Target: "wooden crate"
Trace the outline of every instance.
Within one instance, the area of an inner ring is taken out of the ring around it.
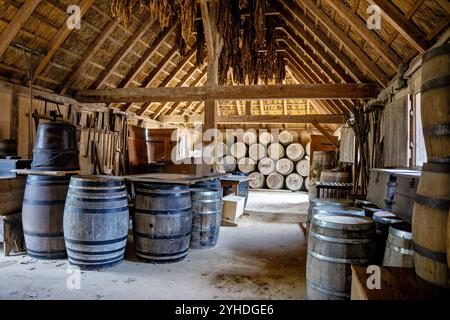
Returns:
[[[380,289],[369,289],[367,285],[367,280],[371,274],[367,274],[367,266],[352,265],[351,300],[444,300],[449,299],[449,292],[425,282],[416,276],[414,269],[406,268],[384,267],[380,267]]]
[[[26,176],[19,176],[16,178],[0,178],[0,216],[10,215],[21,211],[23,200],[26,181]]]
[[[237,196],[233,194],[231,194],[223,198],[223,202],[222,219],[232,222],[233,222],[244,213],[245,199],[245,197]]]

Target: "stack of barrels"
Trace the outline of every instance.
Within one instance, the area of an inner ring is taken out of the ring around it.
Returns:
[[[295,142],[292,134],[288,131],[281,131],[277,137],[268,132],[263,132],[258,135],[255,130],[247,130],[242,137],[242,141],[236,142],[230,146],[230,154],[222,159],[221,163],[226,172],[232,172],[236,170],[249,175],[252,179],[250,182],[250,188],[259,189],[266,187],[270,189],[285,189],[296,191],[308,189],[309,185],[309,147],[303,145]]]
[[[423,166],[415,200],[412,225],[414,250],[414,262],[416,274],[421,278],[433,284],[446,288],[450,287],[450,219],[448,219],[450,206],[450,76],[450,44],[448,43],[442,46],[431,49],[423,55],[422,67],[421,110],[422,123],[428,162]]]
[[[76,127],[71,124],[56,122],[38,124],[36,141],[33,151],[33,160],[30,168],[37,174],[30,174],[27,179],[24,196],[22,211],[22,220],[26,245],[29,256],[38,259],[58,259],[66,257],[66,250],[64,241],[63,224],[64,207],[69,186],[70,175],[57,176],[46,174],[50,171],[72,171],[80,169],[76,133]]]

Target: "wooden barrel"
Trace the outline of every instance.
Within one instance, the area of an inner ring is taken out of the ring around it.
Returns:
[[[325,169],[329,169],[333,167],[333,164],[335,156],[335,152],[333,151],[314,151],[313,156],[313,163],[315,163]]]
[[[337,182],[350,183],[351,181],[350,177],[350,173],[346,172],[341,172],[325,171],[321,171],[320,177],[320,181],[325,182]]]
[[[0,139],[0,159],[3,159],[7,157],[8,156],[17,156],[17,148],[16,141],[12,139]]]
[[[346,201],[341,201],[342,206],[341,204],[340,206],[338,201],[338,203],[333,203],[329,205],[324,204],[326,205],[317,206],[313,208],[312,213],[310,217],[307,217],[307,225],[311,225],[310,224],[314,217],[315,216],[319,214],[326,215],[338,215],[349,214],[359,216],[365,216],[365,214],[364,210],[346,205]]]
[[[26,180],[26,176],[19,176],[16,178],[0,178],[0,216],[4,216],[13,214],[20,213],[22,207]]]
[[[305,177],[304,180],[304,189],[308,191],[309,192],[311,188],[310,178],[309,177]]]
[[[276,170],[276,166],[275,161],[270,158],[264,158],[260,160],[258,164],[258,170],[264,175],[269,175],[275,172]]]
[[[450,42],[446,44],[432,49],[425,53],[423,57],[422,64],[421,112],[424,137],[427,154],[427,158],[429,162],[450,163]]]
[[[258,161],[266,157],[267,155],[267,149],[264,145],[260,144],[252,144],[249,148],[249,157],[256,161]]]
[[[362,207],[364,210],[366,214],[366,216],[372,218],[375,213],[381,210],[381,209],[374,205],[367,205],[369,206],[364,206]]]
[[[70,176],[60,177],[33,175],[29,175],[27,179],[22,210],[22,220],[25,240],[28,253],[29,256],[36,259],[61,259],[66,257],[66,250],[64,240],[63,225],[64,207],[70,180]]]
[[[191,203],[191,196],[189,187],[185,185],[179,185],[156,183],[138,183],[136,186],[136,194],[134,207],[133,224],[133,232],[135,252],[138,258],[151,263],[169,263],[183,260],[187,255],[190,243],[192,222]]]
[[[375,255],[374,259],[377,264],[382,264],[383,259],[390,226],[395,223],[403,221],[396,216],[396,215],[391,212],[379,210],[374,213],[372,217],[375,222],[376,230],[376,246]]]
[[[448,219],[447,226],[447,260],[448,268],[450,271],[450,219]],[[449,217],[450,215],[450,208],[449,210]]]
[[[279,142],[284,146],[286,146],[290,145],[293,141],[293,137],[291,133],[289,131],[285,130],[281,132],[280,131],[278,138]]]
[[[298,191],[302,189],[304,180],[302,176],[293,172],[286,177],[285,181],[287,189],[291,190],[292,191]]]
[[[293,143],[286,147],[286,156],[293,161],[297,161],[301,160],[304,156],[305,155],[305,151],[303,147],[300,143]]]
[[[278,190],[283,188],[284,184],[284,176],[278,173],[273,173],[269,175],[268,175],[266,179],[266,184],[269,189],[273,189]]]
[[[351,200],[343,199],[335,199],[327,198],[329,199],[317,198],[313,198],[309,199],[308,213],[307,220],[307,225],[312,221],[313,213],[315,208],[318,207],[327,206],[331,206],[342,207],[347,206],[347,207],[352,205],[352,201]]]
[[[311,154],[310,149],[311,151],[311,144],[309,141],[305,146],[305,148],[304,146],[306,156],[310,156]]]
[[[265,183],[265,177],[262,173],[258,172],[253,172],[248,176],[252,178],[251,182],[250,180],[249,183],[249,187],[253,189],[260,189],[264,187]]]
[[[38,125],[36,140],[33,151],[33,161],[31,165],[33,170],[44,171],[71,171],[80,169],[79,162],[79,156],[76,133],[76,127],[70,124],[57,122],[51,122],[49,123],[42,123]]]
[[[272,143],[273,139],[273,135],[271,133],[267,132],[261,132],[259,136],[259,143],[264,144],[262,145],[267,145],[271,143]]]
[[[389,234],[387,239],[385,252],[383,260],[383,266],[397,267],[406,268],[414,268],[413,249],[412,237],[411,224],[404,222],[399,222],[391,225],[389,229]]]
[[[217,244],[221,222],[222,214],[222,199],[219,191],[207,189],[191,189],[192,213],[192,227],[190,243],[190,248],[201,249],[213,248]]]
[[[64,211],[64,237],[69,263],[82,269],[99,269],[113,266],[123,262],[128,237],[129,221],[129,215],[126,184],[123,178],[107,176],[75,176],[71,178]]]
[[[249,146],[254,144],[257,143],[258,137],[258,136],[255,130],[247,130],[243,135],[243,142]]]
[[[307,287],[307,298],[310,300],[346,300],[350,298],[351,284],[351,264],[370,264],[374,249],[375,226],[372,220],[366,217],[350,215],[319,215],[314,216],[308,238],[308,249],[306,273]]]
[[[375,205],[371,202],[367,200],[363,199],[355,199],[355,201],[354,206],[359,208],[363,208],[365,206],[373,206]]]
[[[246,173],[250,173],[254,171],[255,171],[257,163],[256,162],[256,161],[250,158],[245,157],[238,160],[238,167],[241,172]]]
[[[242,142],[237,142],[232,145],[231,146],[230,151],[233,156],[237,159],[240,159],[246,156],[247,150],[247,146]]]
[[[285,176],[289,175],[290,174],[294,171],[294,164],[290,159],[286,158],[282,158],[276,162],[276,168],[277,172]]]
[[[448,213],[450,206],[450,165],[428,163],[423,165],[422,171],[417,190],[413,212],[412,225],[414,249],[414,262],[416,274],[421,278],[431,283],[444,287],[449,287],[449,280],[446,250],[447,235]]]
[[[230,173],[235,171],[237,167],[237,162],[235,157],[231,156],[227,156],[218,161],[220,162],[218,164],[222,166],[224,171]]]
[[[271,143],[267,148],[267,154],[270,158],[274,160],[278,160],[284,157],[285,153],[285,149],[284,148],[281,144],[277,143]]]
[[[309,168],[310,168],[309,164],[309,160],[307,159],[302,159],[304,160],[300,160],[296,165],[296,169],[297,173],[304,177],[308,177],[309,175]]]

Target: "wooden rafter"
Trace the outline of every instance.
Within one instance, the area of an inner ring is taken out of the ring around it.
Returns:
[[[366,24],[359,18],[359,16],[352,11],[350,7],[349,9],[344,2],[332,0],[325,0],[326,3],[340,15],[344,18],[347,23],[351,24],[354,29],[394,70],[397,70],[402,61],[395,52],[386,45],[383,40],[378,37],[376,33],[371,30],[367,28]]]
[[[0,58],[3,56],[7,49],[21,29],[22,27],[30,17],[42,1],[43,0],[28,0],[30,1],[25,1],[21,8],[17,11],[14,17],[3,32],[0,37]]]
[[[44,70],[47,66],[54,55],[70,34],[72,30],[66,26],[66,22],[58,31],[49,43],[46,56],[42,59],[40,63],[34,72],[34,78],[39,77]],[[82,18],[93,4],[95,0],[82,0],[79,5],[80,11],[80,15]]]
[[[301,10],[292,0],[279,0],[284,7],[286,11],[296,19],[302,22],[302,23],[317,40],[320,41],[327,50],[327,52],[334,56],[346,69],[352,77],[354,81],[359,82],[366,82],[367,79],[359,68],[342,52],[339,49],[326,35],[323,31],[310,21],[306,13]]]
[[[122,62],[140,40],[145,33],[151,28],[155,29],[159,27],[157,22],[153,22],[152,17],[148,17],[141,25],[139,28],[125,44],[119,52],[115,55],[113,59],[108,65],[101,73],[97,79],[90,87],[92,89],[96,89],[102,87],[106,82],[113,72]]]
[[[348,36],[336,25],[333,22],[312,0],[302,0],[302,4],[323,24],[327,27],[327,28],[338,40],[342,42],[344,47],[351,52],[354,57],[363,65],[367,68],[370,74],[384,87],[386,87],[389,81],[388,77],[384,73],[363,51],[363,50],[354,43],[352,39]]]
[[[340,144],[337,138],[331,134],[316,121],[313,121],[312,123],[325,137],[327,139],[337,148],[339,149],[340,145]]]
[[[402,35],[411,46],[421,53],[424,53],[431,46],[425,38],[423,32],[413,23],[408,20],[400,10],[396,7],[388,0],[369,0],[378,6],[383,12],[383,16],[387,21],[391,25]]]
[[[85,52],[81,58],[78,62],[72,69],[63,81],[63,86],[59,93],[64,94],[68,90],[70,86],[83,69],[95,55],[104,43],[110,36],[119,24],[119,20],[115,19],[110,20],[102,32],[93,42]]]
[[[221,116],[217,122],[224,124],[228,123],[229,124],[234,123],[249,124],[253,123],[257,124],[264,123],[277,123],[281,124],[294,123],[332,123],[341,124],[345,122],[346,118],[344,115],[334,114],[335,115],[325,114],[313,114],[309,115],[291,115],[287,116],[283,115],[237,115]]]
[[[206,76],[207,71],[206,68],[205,68],[201,73],[190,85],[191,87],[195,87],[199,85],[202,82]],[[178,109],[182,103],[183,102],[176,102],[172,107],[172,109],[169,115],[174,115],[178,110]]]

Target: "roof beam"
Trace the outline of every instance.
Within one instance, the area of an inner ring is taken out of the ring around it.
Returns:
[[[423,54],[430,46],[424,35],[420,29],[406,18],[403,13],[388,0],[371,0],[369,1],[376,5],[382,10],[384,17],[390,25],[394,27],[406,40],[410,45],[418,51]]]
[[[362,71],[342,52],[339,49],[325,34],[322,30],[318,28],[298,6],[291,0],[280,0],[280,3],[284,6],[285,10],[291,14],[295,19],[300,20],[307,29],[321,42],[331,55],[332,55],[347,69],[349,73],[352,77],[355,82],[366,82],[366,78]]]
[[[375,32],[367,28],[366,24],[360,19],[358,15],[353,12],[350,8],[348,8],[344,2],[332,0],[325,0],[326,3],[346,20],[347,23],[351,24],[356,31],[384,60],[395,70],[397,70],[402,61],[395,52],[391,49],[377,36]],[[339,28],[336,25],[335,28]]]
[[[87,103],[91,102],[100,103],[104,103],[159,102],[184,101],[223,100],[259,100],[282,99],[369,99],[377,97],[379,93],[379,88],[375,85],[371,83],[365,84],[314,84],[292,85],[260,85],[246,86],[182,87],[134,88],[122,88],[102,90],[82,90],[77,92],[75,96],[78,101]]]
[[[95,89],[99,88],[106,83],[108,79],[114,71],[121,63],[132,50],[142,37],[150,28],[154,29],[159,28],[159,24],[153,21],[150,15],[141,25],[139,28],[126,43],[119,52],[115,55],[113,59],[103,71],[99,76],[95,82],[90,86],[91,89]]]
[[[346,119],[345,115],[339,114],[311,114],[309,115],[249,115],[237,115],[222,116],[218,118],[218,123],[225,124],[229,124],[233,123],[242,124],[278,123],[282,124],[293,123],[333,123],[340,124],[345,123]]]
[[[34,11],[39,5],[43,0],[30,0],[24,2],[21,8],[18,10],[13,18],[1,35],[0,38],[0,58],[3,56],[7,49],[21,29],[26,22],[30,17]]]
[[[195,87],[199,85],[206,76],[207,72],[207,69],[205,68],[198,77],[198,78],[193,81],[190,85],[191,87]],[[170,115],[174,115],[177,110],[182,103],[183,102],[178,102],[172,106],[172,111],[168,114]]]
[[[325,137],[328,141],[332,143],[335,147],[339,149],[340,147],[339,139],[331,134],[317,122],[315,121],[312,122],[312,123]]]
[[[104,43],[116,28],[119,24],[119,19],[114,19],[110,20],[102,32],[93,42],[85,52],[78,63],[74,66],[63,81],[63,86],[60,91],[61,95],[65,93],[84,67],[89,63]]]
[[[40,63],[36,69],[34,73],[34,78],[38,78],[47,66],[52,58],[56,53],[59,48],[64,42],[70,34],[72,30],[67,27],[66,22],[58,31],[49,43],[46,56],[42,59]],[[79,5],[80,9],[80,16],[83,17],[84,15],[94,3],[94,0],[82,0]]]
[[[327,27],[332,34],[342,42],[345,48],[353,54],[358,61],[366,67],[371,75],[384,87],[386,87],[389,81],[388,77],[384,73],[363,51],[360,47],[355,44],[352,39],[348,36],[336,25],[333,22],[312,0],[302,0],[302,4],[313,13],[314,16],[323,24]],[[287,0],[280,0],[285,1]]]

